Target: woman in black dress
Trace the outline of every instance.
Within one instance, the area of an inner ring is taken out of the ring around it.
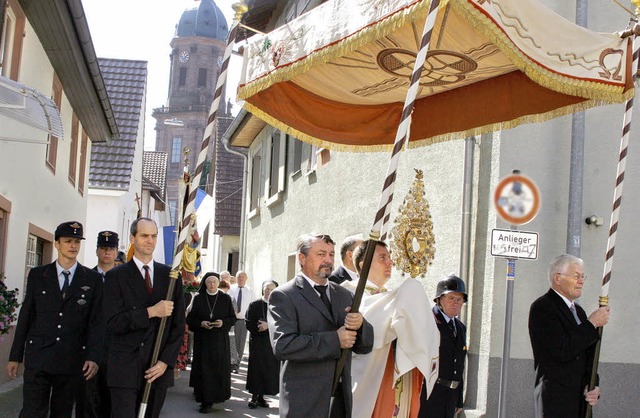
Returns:
[[[210,272],[204,276],[198,293],[194,298],[191,310],[187,317],[187,323],[194,336],[193,356],[192,367],[189,384],[194,390],[196,401],[201,403],[200,412],[207,413],[213,403],[223,402],[231,397],[231,374],[229,340],[229,330],[234,325],[236,318],[231,299],[228,295],[218,289],[219,277],[217,273]]]
[[[267,306],[270,293],[279,285],[274,281],[265,281],[262,286],[262,298],[249,304],[245,318],[247,330],[250,334],[248,368],[246,389],[252,394],[252,398],[248,405],[252,410],[258,406],[270,407],[263,395],[276,395],[279,391],[279,362],[273,354],[268,330],[267,317]]]

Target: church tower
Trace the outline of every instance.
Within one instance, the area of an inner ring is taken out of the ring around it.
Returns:
[[[170,55],[170,77],[166,105],[153,110],[152,116],[156,119],[156,151],[166,152],[168,156],[166,185],[167,189],[167,202],[170,208],[171,223],[175,225],[176,210],[178,203],[178,179],[181,178],[184,164],[183,150],[186,146],[190,149],[189,170],[193,174],[204,133],[226,44],[228,26],[225,17],[213,0],[201,0],[198,6],[184,11],[176,27],[175,35],[170,44],[172,51]],[[215,172],[214,168],[210,165],[205,167],[202,178],[206,183],[213,182],[209,173]],[[224,96],[217,115],[230,118],[227,111]],[[216,147],[210,146],[207,161],[215,161],[213,154]],[[214,131],[212,142],[223,133]],[[212,187],[208,186],[204,189],[210,191]]]

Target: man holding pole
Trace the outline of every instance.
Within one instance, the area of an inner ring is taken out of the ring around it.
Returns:
[[[286,284],[274,290],[270,295],[268,316],[269,332],[275,356],[281,361],[280,386],[280,416],[284,418],[301,418],[327,416],[334,417],[351,417],[351,393],[350,354],[339,378],[339,383],[332,403],[332,389],[335,368],[343,349],[353,349],[355,353],[365,354],[371,351],[373,340],[373,329],[360,313],[349,313],[354,298],[348,290],[327,280],[333,269],[335,244],[328,235],[315,235],[305,234],[299,238],[297,248],[301,272]]]
[[[597,328],[605,325],[609,318],[609,306],[599,307],[588,318],[583,308],[575,302],[581,295],[586,278],[582,260],[572,255],[565,254],[557,257],[551,262],[548,271],[548,277],[551,287],[547,293],[539,298],[531,305],[529,317],[529,332],[533,351],[536,374],[536,384],[534,393],[536,418],[545,417],[561,417],[565,418],[584,417],[587,403],[592,406],[596,405],[600,396],[599,386],[588,392],[588,386],[592,367],[593,351],[599,338]]]
[[[153,261],[153,254],[157,240],[157,226],[153,220],[142,217],[133,221],[130,230],[130,238],[134,251],[133,258],[128,262],[109,271],[105,278],[104,312],[110,339],[107,366],[107,382],[110,387],[113,417],[132,418],[136,416],[136,410],[147,382],[153,382],[145,417],[158,417],[163,405],[167,388],[173,385],[173,370],[182,344],[185,327],[185,310],[181,286],[175,286],[172,300],[166,300],[170,281],[168,266]],[[153,347],[162,318],[167,318],[159,346]],[[158,361],[152,365],[150,363],[154,349],[158,351]]]

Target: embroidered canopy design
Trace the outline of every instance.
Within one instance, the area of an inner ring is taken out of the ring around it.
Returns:
[[[631,72],[631,38],[622,39],[619,33],[597,33],[573,24],[534,0],[447,0],[441,2],[427,58],[423,68],[410,129],[411,146],[419,146],[545,120],[606,103],[623,102],[634,94]],[[430,0],[331,0],[268,34],[252,37],[245,49],[245,67],[238,94],[249,111],[266,122],[303,140],[330,149],[354,151],[389,150],[394,141]]]

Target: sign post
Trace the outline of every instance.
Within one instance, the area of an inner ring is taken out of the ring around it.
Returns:
[[[499,418],[506,418],[506,399],[508,370],[510,354],[513,302],[513,296],[516,271],[516,259],[537,259],[538,234],[534,232],[517,231],[518,226],[528,223],[537,215],[540,205],[540,197],[538,189],[534,182],[521,174],[518,170],[513,170],[513,174],[502,179],[496,188],[494,196],[494,202],[498,215],[506,222],[510,223],[510,230],[495,229],[492,231],[491,252],[492,256],[507,257],[506,292],[504,335],[501,369],[499,404]]]

